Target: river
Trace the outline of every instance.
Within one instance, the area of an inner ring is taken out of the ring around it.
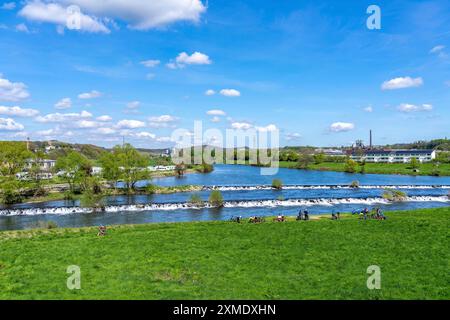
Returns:
[[[217,165],[211,174],[188,174],[181,178],[173,177],[152,179],[152,183],[163,186],[184,185],[201,185],[206,187],[197,193],[206,201],[212,189],[220,189],[225,201],[225,208],[191,208],[185,204],[193,193],[182,193],[158,195],[115,196],[106,198],[106,212],[93,213],[88,209],[80,208],[78,201],[52,201],[36,204],[21,204],[0,208],[0,230],[26,229],[36,225],[38,221],[55,221],[59,227],[74,227],[121,224],[218,220],[227,220],[231,217],[239,215],[243,217],[258,215],[270,216],[279,214],[294,215],[301,209],[308,208],[310,214],[319,214],[335,212],[347,212],[357,209],[379,207],[385,210],[400,210],[449,206],[450,177],[406,176],[395,175],[351,174],[339,172],[295,170],[281,168],[275,176],[261,176],[259,168],[239,165]],[[381,198],[385,187],[392,187],[406,192],[408,196],[407,201],[391,203]],[[281,179],[285,186],[283,190],[277,191],[270,188],[271,183],[274,178]],[[359,181],[361,187],[356,190],[347,186],[355,180]]]

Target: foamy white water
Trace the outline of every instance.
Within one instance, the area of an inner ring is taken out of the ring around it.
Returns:
[[[393,203],[379,197],[374,197],[370,198],[325,198],[303,199],[271,200],[227,201],[223,204],[225,208],[236,208],[281,207],[312,206],[318,205],[325,206],[331,206],[341,204],[359,204],[363,205],[384,204],[389,204]],[[113,206],[106,206],[100,211],[109,213],[124,212],[163,211],[168,211],[188,209],[203,209],[191,205],[188,203],[150,203],[148,204],[125,205]],[[91,213],[94,212],[92,208],[73,207],[58,207],[54,208],[39,208],[0,210],[0,216],[35,215],[61,215]],[[403,201],[408,202],[450,202],[449,196],[410,196]],[[204,208],[212,208],[206,202]]]
[[[358,189],[415,189],[419,190],[434,189],[450,189],[450,185],[361,185]],[[234,186],[207,186],[203,187],[203,190],[237,191],[271,190],[274,189],[269,185],[238,185]],[[326,189],[356,189],[348,185],[285,185],[282,189],[289,190],[303,190]]]

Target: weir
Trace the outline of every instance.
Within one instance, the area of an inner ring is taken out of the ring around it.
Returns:
[[[206,202],[203,207],[199,207],[186,202],[179,202],[177,203],[155,203],[128,205],[124,205],[106,206],[101,209],[86,208],[80,207],[65,207],[43,208],[13,209],[6,209],[0,210],[0,216],[35,215],[57,215],[82,214],[100,212],[112,213],[125,212],[162,211],[187,210],[196,210],[214,208]],[[365,198],[319,198],[305,199],[301,198],[297,199],[273,200],[275,199],[226,201],[224,203],[224,208],[237,208],[292,207],[312,206],[316,205],[331,206],[341,204],[357,204],[366,205],[395,203],[380,197],[369,197]],[[450,202],[449,196],[410,196],[405,198],[402,202]]]
[[[287,185],[283,186],[283,189],[288,190],[328,189],[411,189],[411,190],[415,189],[419,190],[424,189],[450,189],[450,185],[361,185],[356,188],[349,185],[339,184],[341,185],[302,185]],[[205,186],[201,189],[204,191],[214,190],[227,191],[242,191],[265,190],[271,190],[274,188],[270,185],[231,185],[229,186]]]

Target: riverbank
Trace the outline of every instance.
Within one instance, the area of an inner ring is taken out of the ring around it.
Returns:
[[[2,277],[0,284],[0,299],[449,299],[448,256],[448,223],[450,216],[449,208],[396,212],[385,212],[389,219],[362,221],[350,215],[336,222],[325,218],[307,222],[294,221],[282,223],[268,222],[260,224],[221,222],[201,222],[111,226],[104,237],[97,237],[97,228],[37,230],[0,232],[0,273]],[[367,267],[376,264],[381,268],[382,290],[367,290]],[[81,290],[67,290],[66,283],[68,275],[65,271],[69,265],[78,265],[81,271]]]
[[[169,186],[167,187],[163,186],[151,185],[151,187],[139,188],[135,190],[130,194],[124,189],[105,189],[99,196],[105,197],[109,196],[130,195],[140,195],[163,194],[183,193],[192,192],[197,192],[202,190],[202,186],[190,185]],[[54,191],[50,191],[47,195],[28,198],[21,202],[23,204],[36,204],[50,201],[67,200],[67,194],[63,192]],[[79,200],[82,198],[82,194],[70,194],[70,200]]]
[[[427,163],[419,164],[418,171],[415,171],[410,168],[410,164],[398,163],[366,163],[364,167],[364,174],[384,174],[401,175],[424,176],[450,176],[450,164],[440,164],[437,169],[433,163]],[[346,172],[345,163],[324,162],[319,164],[309,164],[306,170],[330,171],[341,172]],[[279,161],[279,167],[281,168],[298,169],[298,162]],[[360,165],[356,165],[354,173],[361,173],[362,168]]]

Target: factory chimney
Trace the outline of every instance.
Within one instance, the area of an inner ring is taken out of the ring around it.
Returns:
[[[372,130],[370,130],[370,140],[369,147],[371,150],[373,145],[372,144]]]

